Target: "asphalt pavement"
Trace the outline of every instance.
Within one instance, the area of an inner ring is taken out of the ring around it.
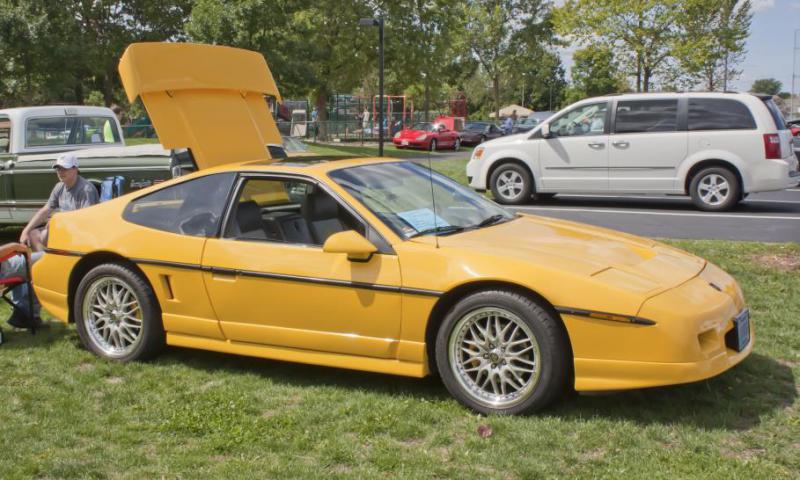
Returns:
[[[732,211],[716,213],[698,211],[687,197],[665,197],[634,195],[585,195],[561,194],[549,200],[512,208],[522,212],[588,223],[649,237],[741,240],[771,242],[800,242],[800,187],[782,191],[751,194]]]

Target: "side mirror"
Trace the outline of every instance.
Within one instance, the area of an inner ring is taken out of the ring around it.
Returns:
[[[346,253],[348,260],[358,262],[366,262],[370,260],[373,253],[377,252],[377,247],[357,232],[353,230],[346,230],[348,231],[339,232],[332,235],[326,240],[323,246],[323,252],[330,253]]]
[[[541,129],[542,137],[544,138],[551,138],[551,133],[549,123],[545,123],[541,125]]]

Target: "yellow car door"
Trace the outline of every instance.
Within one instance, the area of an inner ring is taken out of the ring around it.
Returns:
[[[401,303],[399,262],[389,246],[369,230],[369,226],[326,189],[310,180],[296,177],[252,176],[242,178],[234,197],[221,238],[208,239],[203,256],[204,280],[224,334],[230,341],[384,358],[395,358],[400,332]],[[322,246],[329,235],[346,230],[355,230],[378,243],[379,252],[365,262],[351,262],[346,255],[323,252]]]

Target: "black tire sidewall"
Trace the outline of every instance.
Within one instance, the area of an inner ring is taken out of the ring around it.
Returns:
[[[453,306],[447,314],[437,333],[435,346],[436,364],[441,378],[449,392],[462,404],[480,413],[511,415],[530,413],[545,407],[567,390],[566,383],[569,377],[571,359],[562,326],[547,310],[529,298],[517,293],[501,290],[493,290],[475,293],[466,297]],[[531,330],[536,338],[540,351],[541,372],[535,388],[524,401],[508,408],[498,409],[486,406],[473,399],[463,388],[450,368],[448,343],[454,328],[462,317],[472,311],[483,307],[498,307],[506,309],[517,315]]]
[[[741,199],[741,186],[737,177],[732,171],[724,167],[709,167],[703,169],[693,176],[690,185],[689,192],[693,203],[698,209],[706,211],[724,211],[729,210],[735,206]],[[698,186],[703,177],[711,174],[716,174],[724,177],[728,182],[730,186],[730,190],[729,195],[725,202],[715,206],[707,204],[701,198],[698,191]]]
[[[507,163],[500,166],[494,170],[490,178],[490,187],[495,201],[502,204],[515,205],[523,204],[529,202],[533,193],[533,181],[530,174],[525,167],[515,163]],[[499,192],[496,184],[499,177],[502,173],[509,170],[513,170],[522,176],[524,184],[522,193],[516,199],[510,200],[503,197]]]
[[[150,286],[144,278],[130,267],[126,265],[115,263],[107,263],[94,267],[83,277],[76,290],[72,308],[76,326],[81,341],[86,348],[102,358],[113,361],[126,362],[150,359],[164,347],[165,337],[159,304]],[[136,294],[143,317],[142,328],[142,339],[134,350],[122,357],[110,357],[97,347],[86,330],[83,317],[82,306],[86,294],[91,285],[100,277],[113,277],[125,282]]]

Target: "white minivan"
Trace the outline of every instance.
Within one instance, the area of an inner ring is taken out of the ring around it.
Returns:
[[[491,190],[496,201],[505,204],[520,204],[559,193],[609,193],[689,195],[698,208],[711,211],[729,210],[750,193],[790,188],[799,184],[798,160],[792,152],[791,136],[778,109],[769,96],[744,93],[649,93],[613,95],[582,100],[558,112],[530,132],[496,139],[475,147],[466,169],[470,187],[480,191]]]

